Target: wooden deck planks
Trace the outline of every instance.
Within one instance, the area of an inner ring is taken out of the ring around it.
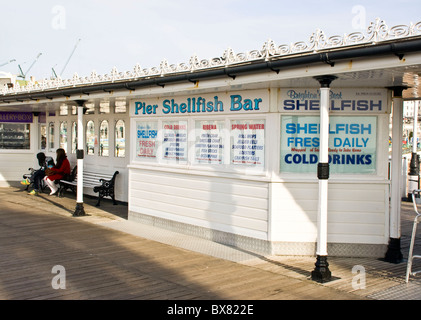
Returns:
[[[353,259],[351,263],[365,265],[367,273],[367,288],[363,291],[354,291],[351,285],[352,278],[350,258],[330,258],[330,267],[337,280],[321,285],[307,280],[314,265],[314,257],[277,257],[272,259],[258,259],[241,264],[193,252],[96,225],[97,217],[73,218],[65,207],[43,209],[39,202],[27,211],[27,206],[7,197],[0,191],[0,199],[3,203],[0,213],[0,299],[140,299],[144,300],[167,299],[236,299],[240,300],[279,299],[362,299],[370,294],[383,290],[400,283],[405,268],[402,264],[393,265],[371,259]],[[66,270],[66,289],[52,289],[51,282],[54,276],[51,272],[53,265],[62,265]],[[36,203],[37,199],[31,198],[27,200]]]

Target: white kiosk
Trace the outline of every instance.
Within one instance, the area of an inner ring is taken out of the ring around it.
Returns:
[[[208,60],[190,59],[190,64],[170,65],[164,60],[159,68],[143,69],[137,64],[132,72],[118,73],[114,68],[110,75],[99,77],[94,72],[89,79],[76,76],[69,80],[58,79],[22,88],[4,88],[0,95],[0,112],[46,112],[47,132],[53,133],[53,141],[61,143],[54,134],[61,123],[60,110],[76,106],[76,101],[85,100],[83,107],[94,109],[78,119],[84,123],[84,168],[120,168],[119,200],[128,201],[129,219],[203,237],[227,244],[262,253],[296,255],[318,255],[313,278],[323,281],[330,276],[326,259],[327,255],[386,257],[391,263],[400,260],[400,196],[402,113],[403,99],[420,99],[421,86],[418,80],[421,69],[421,23],[389,28],[378,19],[364,33],[327,37],[320,31],[312,35],[310,42],[277,46],[270,40],[261,49],[237,55],[229,49],[220,57]],[[121,158],[117,146],[119,121],[123,121],[128,134],[125,140],[125,158]],[[393,112],[393,153],[390,182],[388,151],[390,113]],[[9,150],[0,150],[0,169],[17,154]],[[35,137],[31,135],[30,147],[24,152],[26,161],[36,153]],[[127,113],[119,114],[117,104],[120,100],[127,106]],[[68,122],[76,121],[76,112],[66,114]],[[103,111],[102,105],[111,107],[109,112]],[[104,132],[113,132],[107,141]],[[105,153],[106,140],[109,148]]]

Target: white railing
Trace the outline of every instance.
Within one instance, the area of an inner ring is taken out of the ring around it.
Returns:
[[[236,54],[230,47],[219,57],[201,60],[195,55],[191,57],[188,63],[173,64],[169,64],[167,60],[163,60],[159,67],[143,68],[137,63],[131,71],[120,72],[114,67],[109,74],[99,75],[93,70],[89,76],[79,77],[76,72],[71,79],[61,79],[60,77],[53,79],[46,79],[36,82],[30,82],[25,86],[21,86],[17,83],[11,88],[4,86],[0,91],[0,95],[4,95],[49,90],[59,88],[90,85],[99,83],[120,81],[145,78],[153,76],[163,76],[171,74],[183,73],[209,69],[218,68],[255,61],[286,57],[298,54],[312,53],[323,50],[371,44],[421,35],[421,21],[414,24],[404,25],[399,25],[389,28],[383,20],[378,18],[373,22],[371,22],[365,33],[361,32],[355,32],[341,36],[338,35],[327,37],[322,30],[316,30],[310,37],[308,42],[302,41],[289,44],[276,45],[271,39],[265,42],[261,50],[254,50],[243,53]]]

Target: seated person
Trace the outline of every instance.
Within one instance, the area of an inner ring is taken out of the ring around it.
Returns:
[[[57,156],[56,161],[56,165],[53,167],[46,170],[44,180],[50,188],[51,192],[50,195],[56,194],[59,189],[56,185],[54,181],[62,179],[69,176],[71,171],[69,162],[65,153],[64,149],[60,148],[56,151]]]
[[[40,167],[40,169],[36,170],[33,171],[31,176],[28,178],[21,181],[21,184],[26,185],[30,185],[32,182],[34,189],[28,194],[33,195],[37,195],[40,189],[40,185],[41,181],[44,177],[46,168],[54,166],[54,160],[50,157],[46,157],[44,153],[42,152],[41,152],[37,154],[38,163]]]

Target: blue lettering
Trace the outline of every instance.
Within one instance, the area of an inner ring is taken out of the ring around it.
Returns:
[[[140,129],[138,130],[137,131],[137,138],[156,138],[157,134],[157,130],[150,130]]]
[[[368,101],[366,100],[361,100],[357,101],[357,110],[362,111],[367,111],[368,109]]]
[[[187,106],[186,103],[181,103],[179,107],[179,109],[181,113],[185,113],[186,111]]]
[[[359,134],[360,128],[359,124],[350,124],[350,134]]]
[[[309,124],[308,127],[308,133],[311,134],[317,134],[319,133],[318,129],[318,125],[313,123],[311,124]]]
[[[289,134],[295,134],[296,132],[295,128],[295,124],[293,123],[287,123],[286,126],[286,133]]]
[[[295,164],[314,164],[318,162],[318,156],[314,154],[297,154],[291,155],[293,154],[288,154],[284,156],[285,163],[290,164],[294,163]]]
[[[261,98],[257,98],[255,99],[254,100],[254,104],[255,102],[254,106],[254,110],[259,110],[259,103],[263,101],[262,100]]]
[[[295,104],[294,100],[285,100],[284,103],[284,110],[294,110],[295,108]]]
[[[233,111],[238,111],[242,109],[242,103],[241,105],[242,97],[239,95],[231,95],[231,106],[230,110]]]
[[[243,109],[246,110],[253,110],[253,104],[251,100],[250,99],[246,99],[244,100]]]
[[[297,164],[301,163],[301,155],[299,154],[295,154],[293,157],[293,161],[296,165]]]
[[[169,104],[170,101],[167,99],[163,101],[163,108],[162,112],[165,114],[166,114],[170,113],[171,109],[171,108]]]
[[[310,100],[310,102],[309,109],[312,110],[316,110],[316,111],[320,109],[319,106],[320,108],[320,104],[319,100]]]
[[[156,114],[156,107],[157,109],[158,105],[147,105],[146,107],[145,103],[137,102],[135,102],[135,115],[138,115],[140,110],[141,112],[142,110],[142,114]]]
[[[308,103],[307,99],[306,101],[303,101],[305,102],[301,104],[299,100],[297,100],[296,103],[296,110],[299,110],[301,106],[303,106],[305,111],[306,110],[308,109]]]
[[[377,104],[373,103],[375,102],[371,100],[370,103],[370,110],[374,110],[372,109],[377,108],[380,112],[382,109],[382,102],[380,99]]]
[[[214,99],[214,111],[217,112],[218,110],[218,105],[219,107],[219,111],[223,112],[224,111],[223,108],[223,104],[222,102],[218,100],[218,96],[215,96]]]
[[[206,111],[209,112],[213,111],[213,103],[214,102],[211,101],[207,102],[206,107]]]
[[[143,104],[140,102],[135,102],[135,115],[138,115],[139,110],[141,110],[143,108],[144,104],[143,102]]]
[[[179,113],[179,108],[178,104],[174,102],[174,99],[171,99],[171,114],[175,113]]]
[[[369,125],[366,127],[364,127],[364,124],[361,124],[361,135],[362,133],[363,135],[366,130],[368,134],[371,134],[371,124],[367,124]]]

